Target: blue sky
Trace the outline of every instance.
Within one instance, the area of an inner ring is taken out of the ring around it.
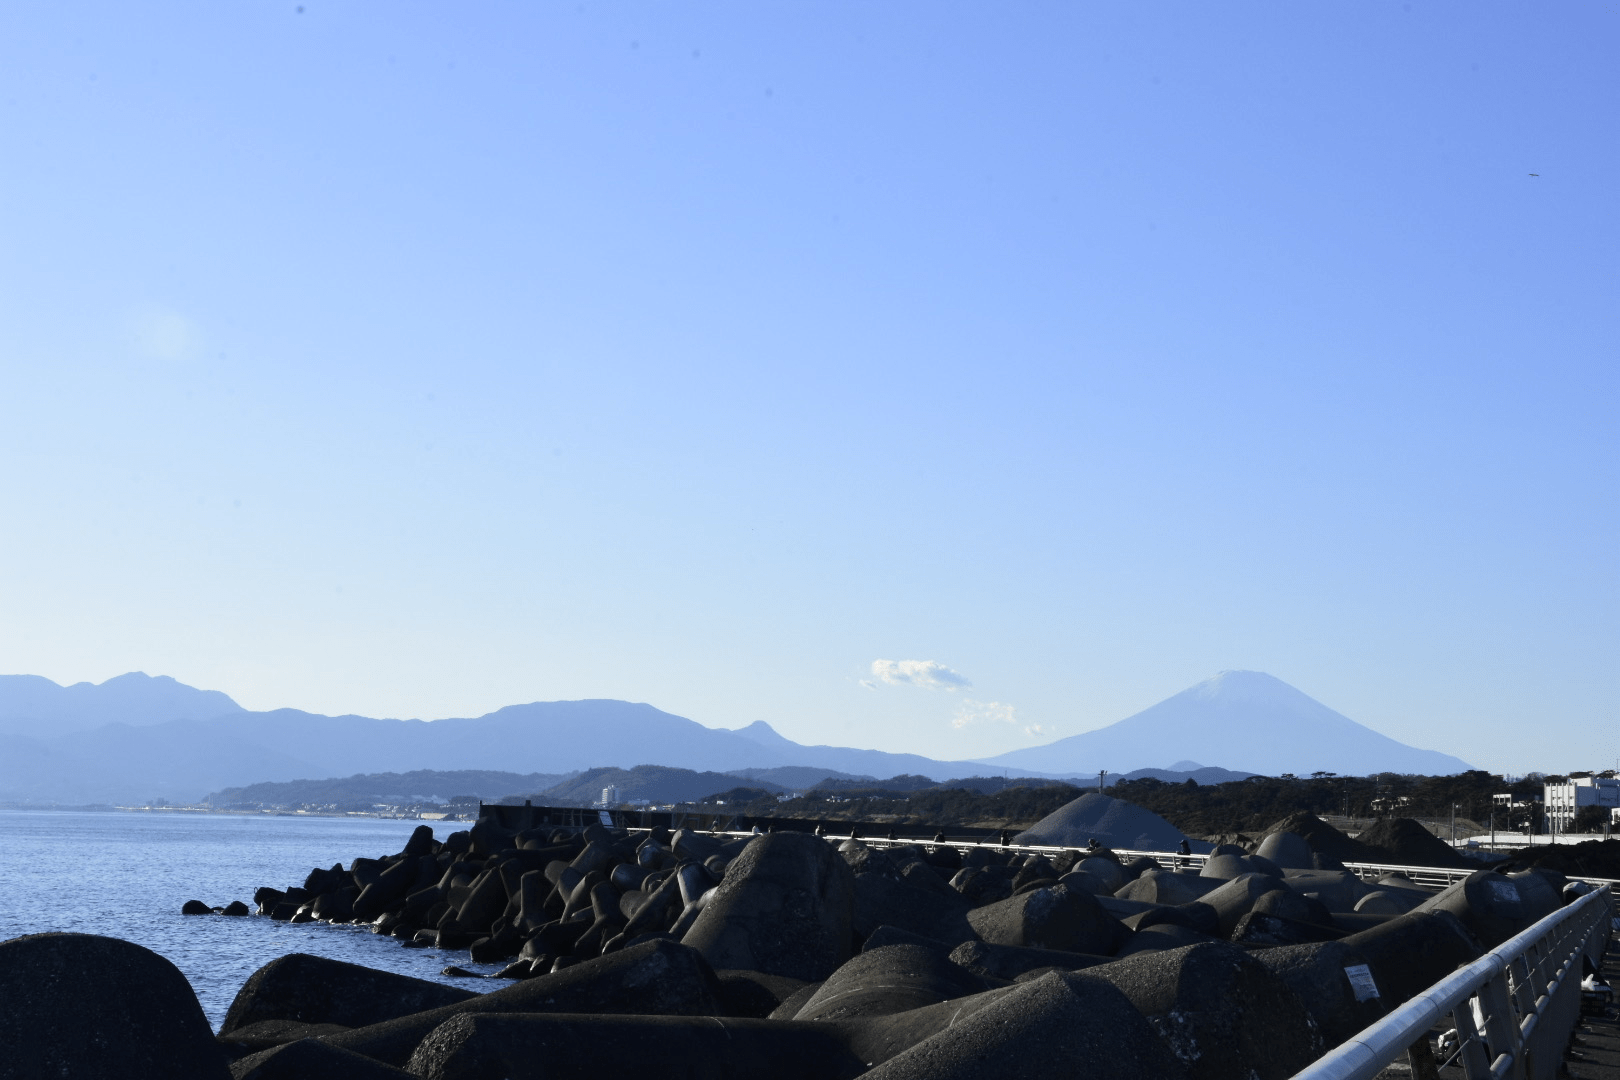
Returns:
[[[315,3],[12,6],[0,42],[0,463],[0,669],[77,682],[137,669],[228,692],[249,707],[428,717],[477,714],[510,702],[586,697],[638,699],[718,727],[766,719],[791,738],[962,758],[1028,746],[1111,723],[1224,668],[1262,669],[1392,737],[1506,771],[1606,767],[1620,757],[1616,702],[1616,13],[1599,5],[593,4]]]

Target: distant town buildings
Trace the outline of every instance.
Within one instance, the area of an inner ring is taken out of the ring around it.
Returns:
[[[617,786],[609,786],[602,788],[599,805],[605,807],[609,807],[617,805],[619,801],[619,790]]]
[[[1610,808],[1610,819],[1620,819],[1620,777],[1575,773],[1564,783],[1551,783],[1544,785],[1544,802],[1548,831],[1555,834],[1568,831],[1576,815],[1582,807],[1591,806]]]

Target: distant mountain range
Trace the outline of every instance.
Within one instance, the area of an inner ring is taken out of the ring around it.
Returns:
[[[1114,776],[1137,774],[1196,778],[1201,784],[1246,775],[1232,765],[1270,774],[1326,769],[1347,775],[1381,771],[1452,773],[1468,768],[1459,758],[1408,747],[1350,721],[1269,675],[1229,671],[1108,728],[984,761],[940,761],[918,755],[798,744],[760,720],[738,730],[713,729],[644,704],[602,699],[513,705],[479,717],[422,721],[311,714],[297,710],[247,711],[226,695],[139,673],[64,687],[35,675],[0,676],[0,801],[55,804],[191,802],[210,792],[257,783],[421,770],[502,770],[555,775],[648,764],[742,776],[800,790],[827,776],[876,777],[919,774],[937,781],[992,771],[1012,776],[1089,778],[1102,766]],[[1199,775],[1184,760],[1165,770],[1155,766],[1167,756],[1224,763]]]

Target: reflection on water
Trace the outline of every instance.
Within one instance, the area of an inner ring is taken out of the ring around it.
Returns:
[[[289,952],[303,952],[478,990],[494,989],[497,985],[439,975],[451,962],[473,971],[492,972],[500,965],[471,965],[467,953],[407,948],[364,927],[276,923],[265,917],[182,916],[178,912],[188,898],[219,906],[237,898],[250,905],[256,887],[301,884],[309,868],[399,852],[418,821],[204,814],[0,810],[0,832],[6,852],[0,883],[0,941],[27,934],[59,931],[100,934],[134,941],[166,957],[186,975],[216,1031],[237,990],[256,968]],[[435,823],[440,840],[449,831]]]

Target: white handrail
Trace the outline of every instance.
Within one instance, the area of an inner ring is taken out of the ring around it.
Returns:
[[[1451,1013],[1463,1043],[1475,1043],[1474,1053],[1463,1053],[1464,1073],[1470,1078],[1528,1076],[1526,1047],[1534,1033],[1541,1048],[1561,1048],[1575,1017],[1567,1007],[1552,1028],[1543,1022],[1558,1004],[1578,999],[1580,955],[1592,934],[1609,918],[1610,890],[1604,886],[1547,916],[1489,953],[1449,975],[1297,1073],[1292,1080],[1370,1080]],[[1467,1006],[1480,996],[1493,1062],[1478,1051],[1473,1009]],[[1517,1019],[1507,991],[1511,982],[1516,989],[1527,976],[1531,992],[1523,996],[1535,1004]],[[1557,965],[1540,988],[1536,986],[1538,967],[1527,960],[1533,950]],[[1535,1061],[1535,1073],[1552,1076],[1558,1062]],[[1526,972],[1511,968],[1523,960]]]

